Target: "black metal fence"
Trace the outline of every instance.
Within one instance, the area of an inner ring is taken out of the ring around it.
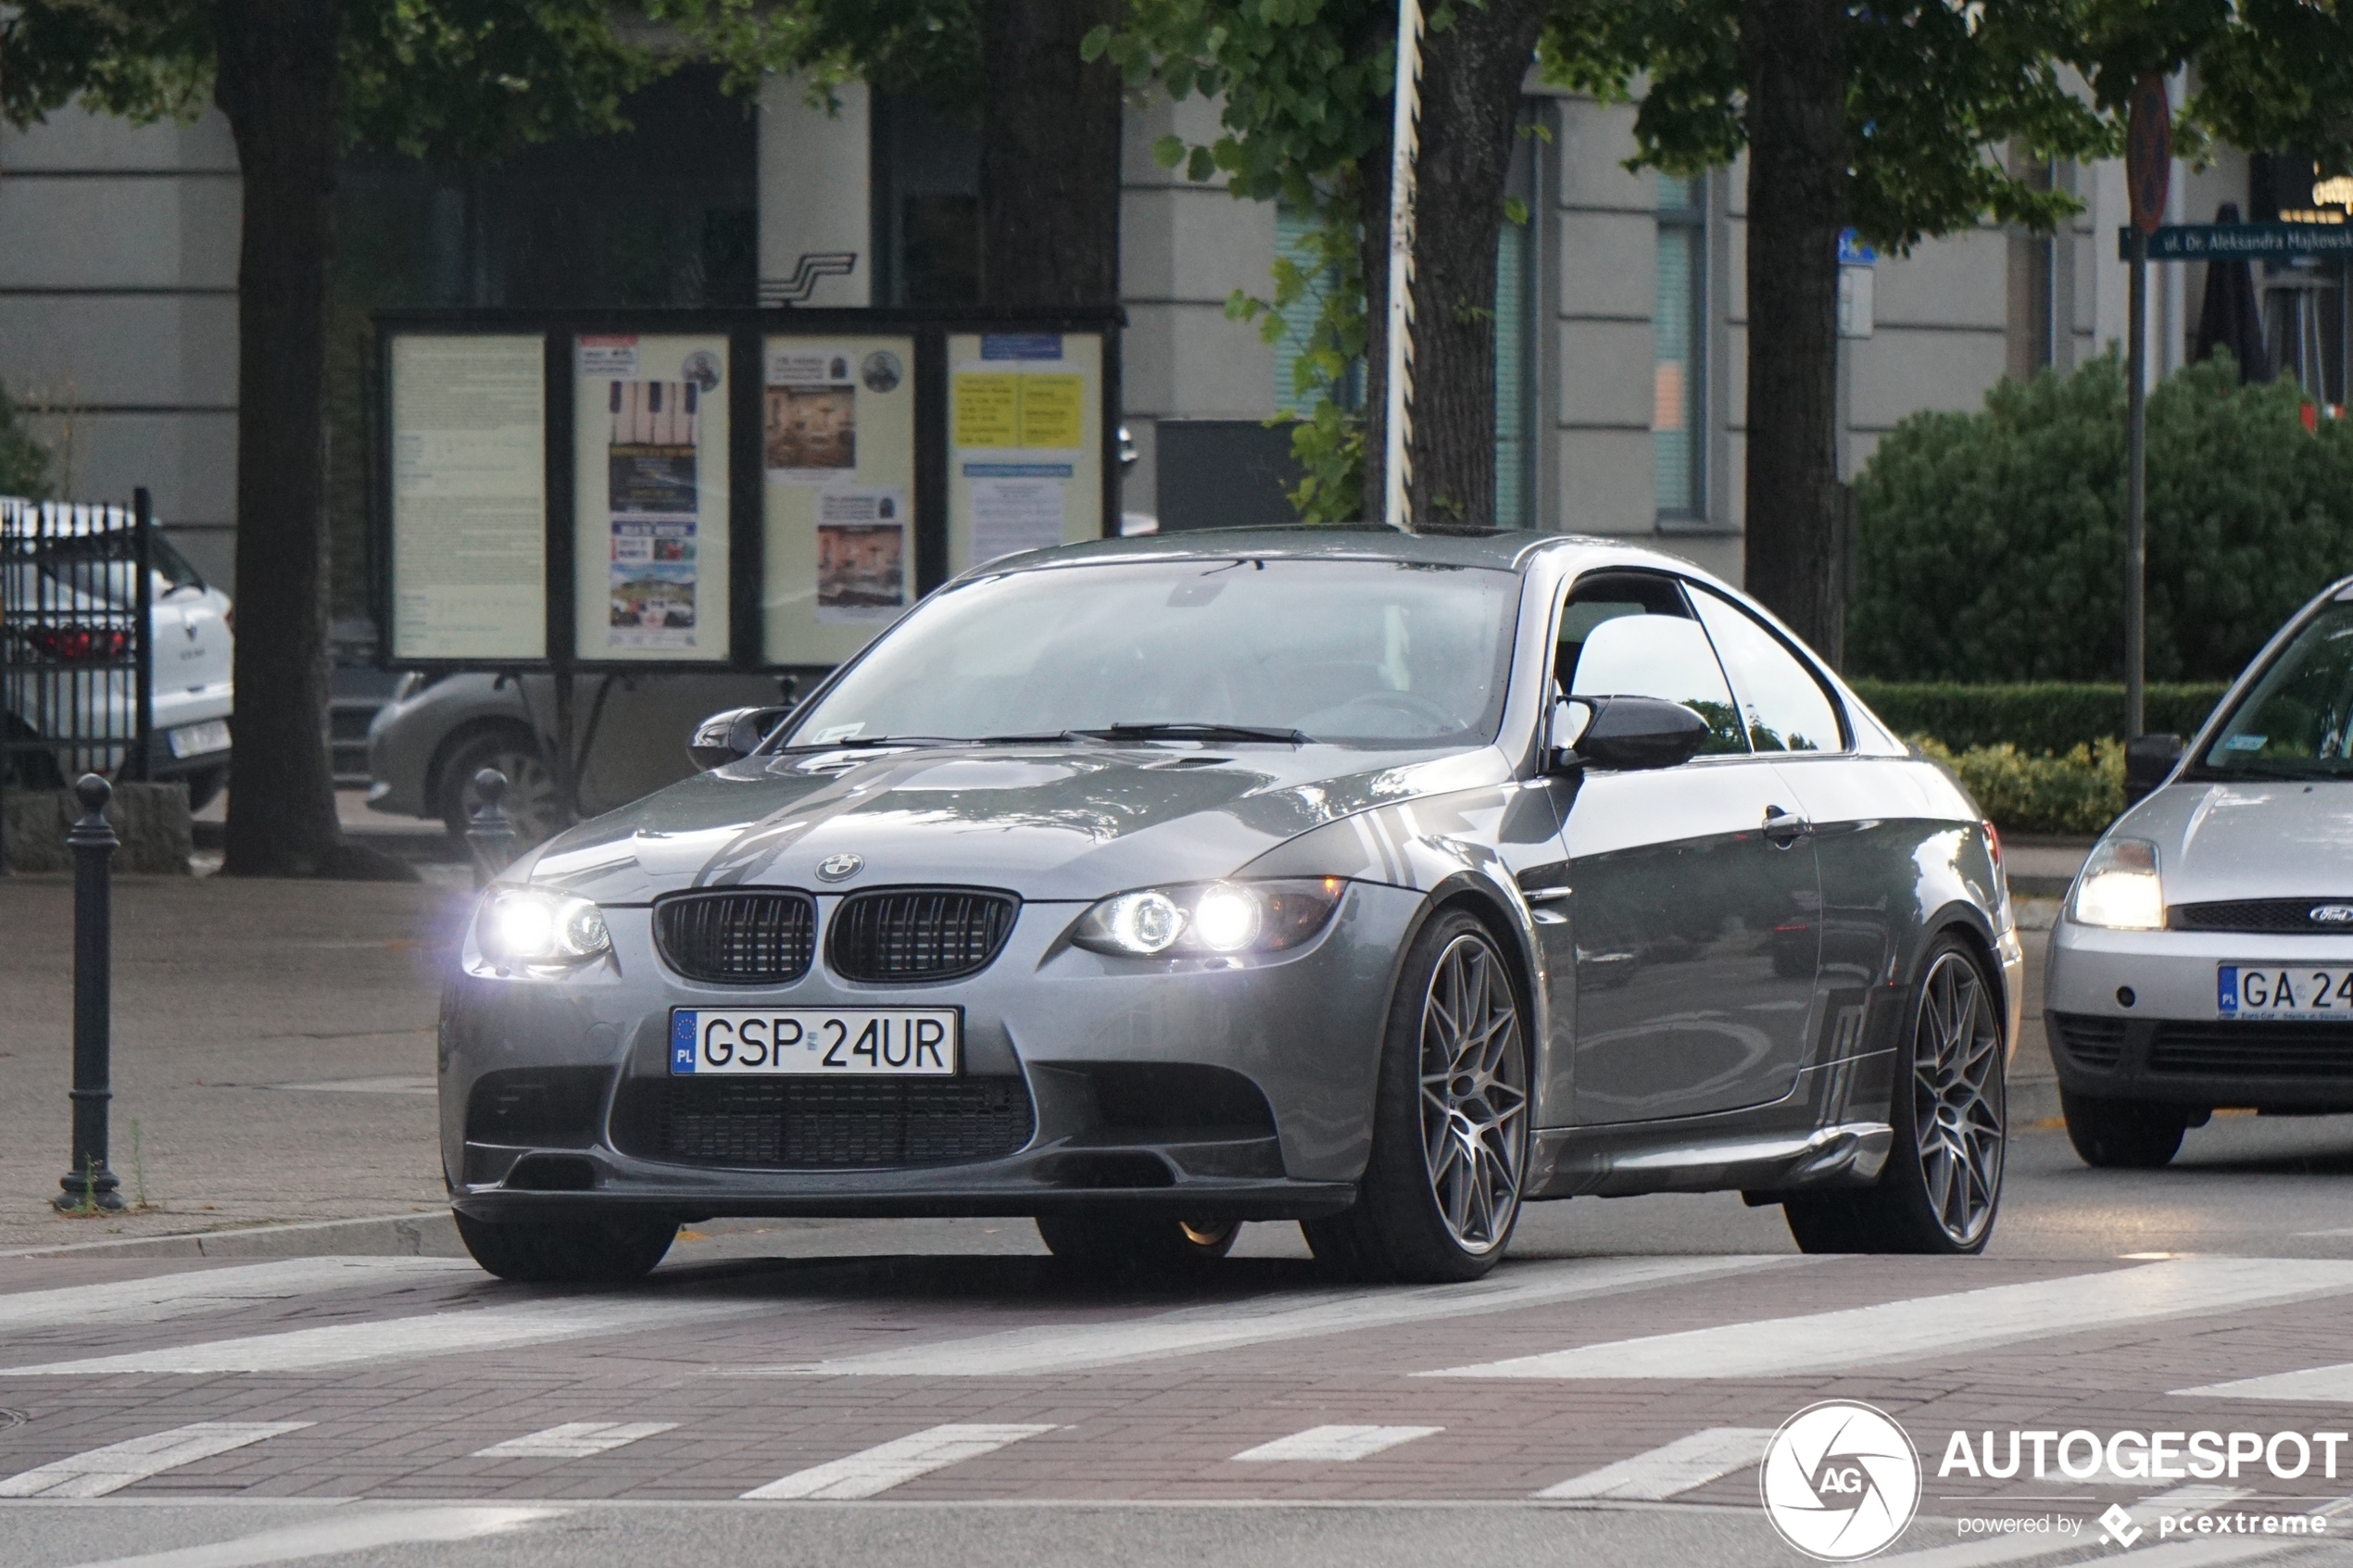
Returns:
[[[150,766],[153,724],[152,573],[155,525],[147,491],[139,490],[131,507],[0,499],[0,810],[7,792],[57,790],[84,771],[142,779]]]

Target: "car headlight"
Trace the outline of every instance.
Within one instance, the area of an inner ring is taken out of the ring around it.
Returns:
[[[574,964],[599,957],[610,950],[610,935],[599,908],[591,901],[569,895],[528,888],[494,890],[483,904],[477,925],[478,943],[484,954],[497,963],[541,966]]]
[[[2091,853],[2075,884],[2068,913],[2078,923],[2110,929],[2152,930],[2166,926],[2166,910],[2156,844],[2134,838],[2110,838],[2100,843]]]
[[[1223,882],[1180,887],[1141,889],[1102,900],[1086,911],[1073,931],[1072,941],[1091,950],[1126,956],[1227,954],[1285,949],[1307,941],[1326,925],[1346,885],[1341,878]]]

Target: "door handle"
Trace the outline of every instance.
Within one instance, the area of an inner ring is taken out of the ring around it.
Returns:
[[[1791,812],[1776,805],[1767,805],[1762,831],[1768,841],[1779,847],[1786,848],[1812,832],[1812,822],[1804,817]]]

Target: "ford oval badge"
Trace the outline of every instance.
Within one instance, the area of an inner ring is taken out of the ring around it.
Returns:
[[[856,874],[863,866],[862,857],[854,853],[838,853],[828,857],[818,864],[817,872],[818,878],[829,882],[840,882]]]
[[[2325,904],[2313,907],[2308,912],[2308,919],[2315,924],[2341,924],[2353,923],[2353,905],[2336,904]]]

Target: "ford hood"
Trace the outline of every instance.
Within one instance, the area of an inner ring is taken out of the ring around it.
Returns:
[[[2164,788],[2139,804],[2110,831],[2114,835],[2142,838],[2157,844],[2166,901],[2174,904],[2268,897],[2353,897],[2353,783],[2248,781],[2229,783],[2181,783]]]

